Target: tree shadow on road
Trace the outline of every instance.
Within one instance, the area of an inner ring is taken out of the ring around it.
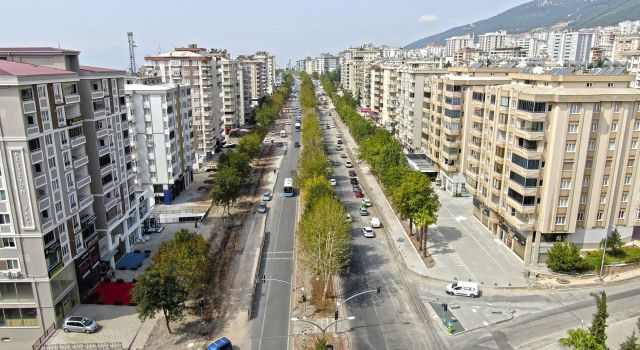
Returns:
[[[444,226],[439,226],[434,229],[430,229],[428,233],[428,238],[427,249],[431,255],[442,255],[454,253],[455,251],[449,244],[462,238],[462,235],[460,230],[454,227]]]

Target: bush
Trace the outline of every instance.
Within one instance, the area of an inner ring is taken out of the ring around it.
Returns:
[[[589,265],[580,254],[579,248],[575,244],[566,242],[559,242],[554,244],[550,251],[549,251],[546,263],[549,269],[555,272],[582,272],[588,269]]]

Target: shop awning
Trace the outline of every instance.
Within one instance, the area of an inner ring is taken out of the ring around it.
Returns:
[[[102,261],[105,261],[110,262],[113,257],[117,254],[118,250],[119,249],[115,248],[114,249],[107,251],[101,258]]]

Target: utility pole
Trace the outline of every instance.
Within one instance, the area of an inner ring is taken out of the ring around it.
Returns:
[[[130,74],[134,76],[136,75],[137,69],[135,59],[135,54],[134,49],[136,45],[133,38],[133,32],[128,32],[127,35],[128,37],[129,55],[130,62],[129,69]]]

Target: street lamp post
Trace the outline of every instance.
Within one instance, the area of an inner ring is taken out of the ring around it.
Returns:
[[[615,229],[615,225],[609,225],[608,228],[605,233],[605,237],[603,251],[600,268],[599,275],[599,281],[603,282],[603,271],[607,246],[608,241],[608,237],[613,230],[608,230],[613,227]]]
[[[322,336],[322,338],[326,338],[325,334],[328,329],[333,325],[337,325],[337,323],[344,321],[350,320],[354,320],[355,318],[354,316],[350,316],[348,317],[343,319],[339,319],[331,323],[325,327],[323,327],[311,321],[306,320],[296,317],[291,318],[291,321],[295,322],[300,321],[313,325],[318,328],[321,332]]]

